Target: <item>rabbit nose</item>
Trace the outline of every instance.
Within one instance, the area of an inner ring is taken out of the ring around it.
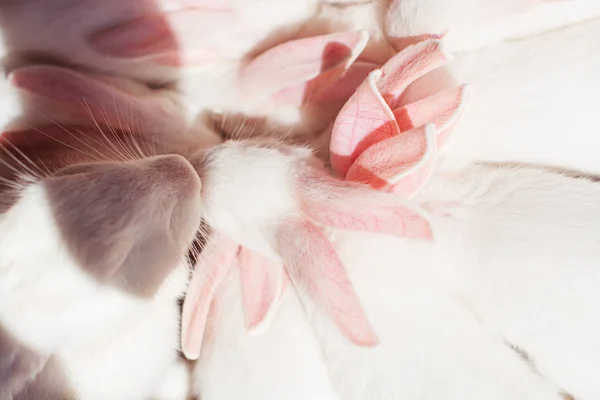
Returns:
[[[162,187],[168,187],[180,196],[195,196],[201,190],[201,183],[199,175],[193,167],[184,157],[177,155],[164,155],[147,159],[140,161],[142,167],[147,168],[151,173],[150,177],[154,177],[156,184]]]
[[[191,164],[185,158],[175,155],[166,155],[125,163],[102,163],[78,165],[64,169],[54,176],[43,181],[46,193],[55,222],[70,252],[83,270],[101,282],[114,285],[136,295],[147,297],[153,295],[173,269],[182,262],[200,224],[200,179]]]

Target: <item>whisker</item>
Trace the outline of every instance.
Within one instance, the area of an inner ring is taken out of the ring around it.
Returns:
[[[18,164],[26,171],[28,172],[33,176],[37,177],[41,177],[44,175],[44,171],[39,168],[35,163],[20,150],[10,141],[5,142],[15,151],[25,159],[29,161],[33,167],[37,168],[37,172],[36,172],[30,168],[10,151],[2,144],[0,142],[0,148],[12,159]]]
[[[115,156],[123,161],[126,161],[119,152],[117,148],[114,145],[108,138],[97,122],[89,105],[85,99],[81,99],[88,113],[94,124],[106,141],[112,148],[114,151],[111,150],[114,156]]]

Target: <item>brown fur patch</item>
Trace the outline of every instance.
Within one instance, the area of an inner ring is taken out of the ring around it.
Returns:
[[[52,200],[54,212],[70,250],[86,272],[103,282],[110,282],[136,295],[151,296],[171,269],[174,261],[183,259],[199,219],[199,179],[185,160],[174,155],[163,159],[153,156],[165,154],[178,154],[185,156],[190,152],[197,152],[200,147],[195,138],[178,135],[144,135],[105,128],[49,126],[0,135],[0,213],[8,211],[19,199],[18,192],[10,186],[23,175],[30,175],[44,183]],[[158,165],[166,159],[165,165]]]
[[[71,252],[82,267],[93,276],[103,282],[110,282],[139,296],[152,296],[166,277],[178,263],[182,261],[200,223],[200,180],[193,168],[185,159],[179,156],[160,156],[140,161],[125,163],[101,163],[72,166],[60,171],[53,177],[45,180],[44,184],[56,222]]]

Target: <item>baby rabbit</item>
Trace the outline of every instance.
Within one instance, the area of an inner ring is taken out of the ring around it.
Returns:
[[[138,131],[135,122],[152,113],[144,104],[130,101],[141,94],[134,83],[124,86],[127,90],[109,90],[106,82],[87,75],[55,67],[31,66],[16,71],[11,79],[31,88],[30,106],[46,116],[58,102],[44,95],[59,81],[62,92],[53,91],[58,100],[84,108],[76,100],[83,92],[89,113],[86,124],[82,109],[68,108],[70,120],[51,119],[52,125],[23,125],[0,134],[0,399],[130,399],[182,400],[188,397],[189,379],[187,368],[178,357],[180,308],[178,302],[186,287],[189,273],[187,256],[200,225],[201,183],[197,173],[188,160],[213,140],[174,132]],[[167,127],[171,113],[154,115]],[[110,124],[121,117],[122,125]]]
[[[330,179],[308,149],[262,140],[228,142],[206,153],[197,167],[202,180],[203,216],[215,232],[275,260],[281,260],[296,290],[283,296],[278,314],[271,317],[271,327],[255,338],[247,334],[236,268],[223,277],[201,268],[194,273],[207,279],[208,296],[214,296],[196,371],[196,389],[205,399],[246,398],[302,398],[385,399],[402,397],[418,399],[488,398],[559,399],[564,389],[579,399],[597,399],[600,388],[589,375],[600,363],[595,319],[599,304],[595,288],[598,277],[595,266],[598,255],[595,222],[600,187],[593,181],[573,178],[544,169],[473,164],[461,169],[430,168],[440,145],[448,140],[442,133],[455,121],[443,109],[448,92],[394,109],[404,96],[405,83],[394,81],[395,72],[384,65],[384,71],[374,71],[341,112],[333,129],[331,165],[337,175],[412,199],[410,203],[355,183]],[[374,348],[358,347],[339,331],[341,319],[351,328],[362,316],[343,303],[354,289],[380,343]],[[411,54],[423,63],[439,60],[436,43],[423,43],[392,59],[404,79],[415,78]],[[444,112],[431,116],[440,130],[440,136],[433,125],[418,126],[429,117],[423,104],[441,107]],[[298,348],[294,347],[300,333],[312,326],[317,338],[307,333]],[[350,282],[335,264],[336,252],[348,272]],[[206,265],[238,262],[242,260],[208,260]],[[187,321],[184,307],[184,331],[201,320]],[[373,226],[386,235],[364,234]],[[247,197],[231,196],[240,189]],[[206,291],[197,304],[206,304]],[[251,188],[260,180],[261,191]],[[320,239],[325,235],[333,250]],[[343,308],[323,308],[324,303]],[[320,374],[326,365],[328,376]],[[296,312],[296,325],[290,322]],[[312,393],[300,390],[310,386]]]
[[[446,79],[449,71],[458,82],[468,82],[472,89],[473,99],[460,121],[440,160],[446,168],[460,168],[474,161],[546,165],[550,167],[573,170],[593,175],[600,174],[600,162],[594,150],[600,143],[594,132],[597,99],[600,92],[600,76],[597,72],[600,67],[600,18],[591,21],[528,39],[503,43],[460,55],[448,64],[446,70],[437,70],[411,85],[406,95],[416,99],[431,94],[431,83]]]
[[[593,201],[581,203],[570,213],[557,198],[558,187],[565,188],[569,201],[597,197],[598,185],[542,171],[479,166],[455,176],[437,175],[414,202],[430,210],[435,243],[336,230],[327,233],[350,275],[351,281],[380,340],[379,347],[364,349],[346,341],[306,295],[301,283],[296,292],[288,291],[269,329],[260,336],[247,335],[236,269],[226,277],[215,296],[199,362],[195,372],[197,392],[205,399],[256,398],[387,399],[391,398],[434,399],[497,398],[560,399],[559,389],[569,390],[582,399],[594,398],[597,391],[588,375],[600,357],[590,350],[597,347],[592,309],[596,309],[591,289],[598,276],[586,263],[574,273],[570,261],[574,249],[584,246],[579,239],[594,232],[593,221],[584,216],[594,213]],[[273,254],[284,254],[281,245],[292,239],[307,243],[299,231],[283,230],[287,217],[293,220],[300,210],[292,208],[272,219],[256,219],[277,200],[288,199],[287,205],[297,203],[295,179],[310,160],[283,146],[240,142],[225,144],[211,151],[202,170],[204,211],[214,230],[255,249],[271,246]],[[508,346],[518,346],[529,352],[542,377]],[[565,312],[554,310],[556,291],[574,297],[561,305]],[[567,213],[570,223],[548,226],[552,214]],[[338,192],[334,186],[320,194],[348,200],[351,192]],[[591,334],[568,336],[571,322],[582,328],[586,325]],[[222,194],[238,191],[254,194],[243,199],[244,209],[234,195],[225,200]],[[252,177],[261,177],[263,191],[252,190]],[[511,291],[530,288],[525,292],[516,299]],[[596,250],[590,238],[589,260]],[[565,361],[581,359],[581,368]],[[247,232],[264,232],[264,237],[249,236]],[[573,315],[573,311],[585,305],[586,312]],[[301,275],[305,265],[292,265]],[[553,252],[539,255],[550,244]],[[538,309],[541,316],[533,318],[531,311]],[[567,278],[574,286],[561,287]],[[518,237],[511,227],[519,225]],[[568,347],[568,339],[578,343]],[[329,379],[336,390],[332,395]],[[274,184],[286,180],[287,185]]]

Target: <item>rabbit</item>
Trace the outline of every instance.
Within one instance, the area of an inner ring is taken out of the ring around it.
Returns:
[[[419,39],[443,36],[450,51],[457,53],[483,48],[500,42],[529,37],[600,17],[600,4],[593,0],[518,0],[514,1],[478,0],[460,0],[448,1],[426,0],[392,0],[389,4],[384,16],[382,25],[387,35],[398,51]]]
[[[300,78],[299,86],[289,87],[279,82],[253,86],[248,97],[236,83],[240,74],[243,81],[261,81],[260,76],[271,76],[283,66],[275,64],[249,75],[245,74],[253,59],[270,48],[295,39],[350,31],[368,33],[370,38],[366,45],[359,39],[340,39],[340,43],[347,46],[352,59],[362,52],[363,62],[382,64],[406,43],[405,38],[446,34],[447,27],[465,27],[464,17],[477,21],[487,15],[496,15],[489,0],[478,0],[473,7],[452,3],[454,10],[474,9],[473,15],[438,12],[451,4],[424,1],[376,1],[357,4],[335,1],[297,0],[284,3],[268,0],[217,2],[213,0],[182,1],[168,0],[139,0],[125,4],[113,1],[99,3],[89,0],[76,2],[27,0],[23,2],[7,1],[0,5],[0,22],[10,54],[6,62],[8,72],[34,61],[76,66],[80,69],[135,79],[156,88],[174,87],[188,98],[192,120],[204,112],[217,113],[215,124],[246,127],[245,131],[273,131],[274,136],[291,133],[306,137],[322,131],[343,104],[306,103],[302,91],[305,81],[315,77],[316,72]],[[581,9],[573,18],[556,18],[566,13],[558,12],[548,13],[554,28],[594,15],[593,3],[569,2],[568,10]],[[522,26],[530,26],[532,21],[542,24],[539,12],[533,15],[517,13],[528,6],[552,7],[544,3],[512,1],[505,5],[507,14],[516,13]],[[449,43],[485,37],[479,30],[472,34],[458,30],[458,34],[448,35]],[[280,92],[299,92],[300,99],[265,99],[275,91]],[[514,25],[512,19],[501,19],[499,23],[504,28]],[[289,46],[284,51],[296,53],[299,46]],[[239,136],[240,132],[236,130],[229,135]],[[193,121],[185,126],[194,129]],[[460,46],[453,45],[452,50],[460,50]],[[313,52],[322,48],[316,45]],[[47,20],[53,21],[49,28]]]
[[[269,330],[256,337],[246,333],[235,269],[225,278],[213,303],[203,346],[195,373],[196,389],[203,399],[253,398],[428,399],[502,398],[559,399],[561,389],[570,391],[579,399],[594,398],[593,380],[587,379],[596,359],[592,292],[598,275],[591,268],[595,251],[593,216],[598,184],[537,169],[473,166],[459,174],[436,174],[414,201],[429,211],[435,239],[433,243],[339,230],[327,232],[348,271],[361,303],[381,340],[378,347],[366,349],[355,346],[338,333],[305,293],[303,284],[286,294]],[[303,240],[301,230],[285,230],[286,221],[302,213],[296,188],[298,178],[314,161],[309,150],[291,148],[282,143],[256,141],[228,142],[207,152],[199,170],[202,181],[203,214],[212,229],[248,246],[276,256],[286,234]],[[323,195],[339,197],[339,205],[352,200],[352,191],[336,193],[336,185],[319,187]],[[575,249],[583,250],[590,261],[573,273],[571,262]],[[527,350],[539,373],[532,369],[509,345]],[[564,310],[553,312],[556,303],[566,299],[556,291],[573,296],[572,301],[563,303]],[[591,312],[577,317],[572,310],[584,306]],[[586,334],[570,335],[572,322]],[[553,220],[552,216],[561,213],[568,216],[564,223]],[[512,291],[523,287],[522,298],[514,299]],[[319,379],[312,376],[321,372],[325,363],[328,373]],[[337,397],[331,395],[326,378],[334,385]],[[316,347],[309,326],[313,328],[320,346]],[[580,359],[581,368],[566,361]],[[262,191],[252,189],[259,178]],[[227,195],[238,190],[246,197]],[[568,279],[574,286],[560,287]],[[530,313],[537,308],[540,315],[536,318]],[[570,208],[575,199],[586,199]],[[309,318],[301,312],[300,301]],[[548,332],[549,323],[556,331]]]
[[[406,96],[417,98],[428,93],[431,82],[446,79],[445,74],[450,73],[457,82],[469,82],[475,99],[465,111],[440,160],[448,169],[455,168],[459,169],[475,161],[544,165],[581,174],[599,175],[600,167],[594,149],[599,143],[593,133],[596,97],[600,90],[600,77],[597,73],[600,61],[596,55],[600,53],[600,18],[529,39],[502,43],[483,49],[459,55],[442,70],[434,71],[412,85]]]
[[[229,59],[239,57],[256,45],[277,29],[291,29],[313,13],[315,0],[298,0],[284,5],[272,0],[232,1],[199,0],[195,1],[163,0],[137,0],[124,3],[117,0],[106,1],[90,0],[75,1],[63,0],[44,1],[40,0],[15,1],[7,0],[0,3],[0,26],[4,32],[4,41],[12,59],[10,65],[17,67],[35,60],[47,60],[75,66],[97,72],[110,73],[157,85],[173,82],[181,75],[177,64],[182,60],[173,60],[186,52],[196,52],[192,63],[197,67],[206,68],[218,61],[223,66]],[[222,50],[220,54],[214,53],[213,42]],[[152,51],[159,52],[159,57],[153,57]],[[236,31],[235,26],[243,31],[243,35]],[[155,43],[148,48],[148,42]]]
[[[600,53],[600,18],[534,37],[502,43],[469,52],[453,55],[452,59],[441,68],[436,69],[410,84],[403,96],[412,100],[422,99],[443,87],[448,87],[448,82],[468,83],[471,88],[473,100],[461,118],[438,161],[447,170],[460,170],[473,162],[494,162],[530,165],[542,165],[579,175],[599,175],[600,167],[594,149],[599,145],[596,135],[590,133],[590,129],[595,126],[595,101],[600,89],[600,77],[597,73],[600,63],[596,55]],[[332,131],[330,127],[319,141],[319,154],[328,158],[328,146]],[[444,51],[450,59],[451,54],[443,38]]]
[[[276,315],[267,316],[272,328],[249,332],[243,278],[241,294],[239,288],[242,260],[218,258],[213,245],[194,273],[205,288],[190,287],[186,298],[194,307],[188,316],[184,302],[182,339],[190,339],[189,332],[201,331],[202,350],[191,354],[199,360],[195,371],[196,391],[206,398],[309,398],[313,396],[332,398],[324,376],[311,385],[312,374],[325,366],[338,398],[560,398],[594,399],[600,394],[600,388],[588,374],[597,369],[595,318],[596,254],[595,223],[597,182],[547,168],[471,163],[460,169],[447,169],[441,161],[451,142],[446,131],[457,122],[454,115],[463,108],[464,89],[445,91],[404,105],[408,83],[444,60],[440,42],[432,41],[410,47],[379,70],[373,71],[338,115],[330,144],[332,171],[349,182],[331,177],[309,149],[274,140],[229,141],[208,151],[195,164],[202,181],[203,217],[216,234],[282,263],[296,291],[285,291]],[[297,363],[293,353],[281,353],[294,344],[307,324],[314,329],[321,351],[303,352]],[[297,309],[298,300],[307,314],[297,314],[298,326],[291,324],[287,302]],[[320,389],[320,393],[303,394],[297,387]],[[287,378],[285,362],[296,365]],[[374,330],[364,326],[365,314]],[[245,197],[230,195],[238,189]],[[222,267],[237,262],[239,268]],[[260,181],[261,191],[252,189]],[[353,303],[353,291],[359,303]]]
[[[30,97],[28,106],[51,118],[46,124],[24,124],[0,133],[0,396],[1,400],[41,398],[187,400],[190,384],[188,367],[178,356],[179,344],[180,300],[186,289],[189,276],[188,252],[194,249],[201,220],[200,178],[190,162],[192,154],[220,142],[219,137],[187,135],[182,131],[136,130],[136,122],[154,116],[135,82],[118,81],[126,90],[112,90],[104,77],[45,65],[18,68],[10,80],[22,80],[35,95]],[[57,107],[57,100],[48,94],[61,86],[58,104],[72,104],[70,120],[52,119],[52,109]],[[81,93],[85,93],[89,125],[77,108]],[[172,113],[159,114],[162,124],[177,123]]]
[[[118,157],[129,153],[117,154],[118,138],[103,148],[100,133],[89,133],[79,142],[60,130],[45,129],[44,133],[20,132],[2,135],[2,185],[0,207],[0,324],[2,328],[2,359],[0,371],[0,398],[15,399],[46,398],[111,399],[144,399],[160,393],[163,380],[173,392],[166,399],[186,399],[188,394],[187,368],[178,358],[179,298],[186,289],[188,271],[185,256],[200,223],[199,202],[200,182],[195,171],[185,159],[175,154],[122,161]],[[65,148],[56,148],[59,141]]]

